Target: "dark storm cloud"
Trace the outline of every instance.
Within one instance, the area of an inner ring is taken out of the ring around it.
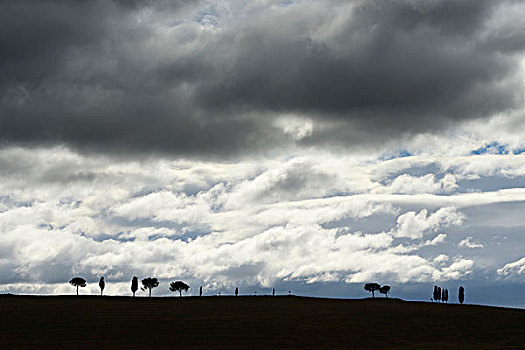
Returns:
[[[0,58],[0,139],[4,142],[32,144],[63,143],[82,148],[113,152],[162,152],[186,154],[233,154],[255,151],[292,142],[273,122],[277,116],[290,114],[315,120],[313,132],[301,142],[314,145],[334,142],[344,144],[369,143],[406,134],[437,130],[464,119],[484,117],[516,107],[521,83],[517,78],[519,55],[525,47],[523,28],[505,22],[506,12],[522,12],[518,2],[460,1],[357,1],[353,3],[334,1],[295,3],[288,6],[262,6],[256,9],[231,0],[230,5],[192,2],[108,1],[5,1],[0,4],[2,54]],[[220,30],[202,30],[207,22],[217,24]]]

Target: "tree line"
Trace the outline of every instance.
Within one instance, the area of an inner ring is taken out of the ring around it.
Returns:
[[[150,298],[151,296],[152,289],[157,287],[159,283],[158,279],[153,277],[148,277],[141,280],[142,285],[141,290],[148,290]],[[182,297],[182,291],[187,292],[191,287],[182,281],[175,281],[170,283],[169,290],[173,292],[179,292],[180,297]],[[72,286],[76,287],[76,294],[78,294],[79,287],[84,287],[88,284],[85,279],[80,277],[73,277],[69,282]],[[133,298],[139,287],[138,277],[134,276],[131,281],[131,290]],[[103,295],[103,291],[105,287],[105,280],[102,276],[99,281],[99,287],[101,291],[101,296]],[[201,287],[200,292],[202,296],[202,285]]]
[[[388,299],[388,294],[391,289],[390,285],[381,285],[377,283],[366,283],[364,286],[364,290],[372,293],[372,297],[375,298],[375,292],[378,291]],[[447,303],[449,299],[448,289],[442,289],[438,286],[434,286],[434,288],[431,301]],[[158,287],[159,283],[158,279],[153,277],[148,277],[141,280],[142,285],[141,290],[148,290],[149,294],[151,298],[152,289]],[[172,292],[179,292],[180,297],[182,297],[182,291],[187,292],[191,287],[182,281],[175,281],[170,283],[169,290]],[[68,283],[76,288],[76,294],[78,295],[79,287],[86,287],[87,281],[81,277],[74,277]],[[138,277],[133,276],[131,283],[131,291],[134,298],[139,287]],[[465,296],[464,287],[460,285],[458,295],[458,300],[460,304],[463,304]],[[100,294],[102,297],[105,286],[105,280],[103,276],[102,276],[99,281]],[[239,290],[237,286],[234,292],[235,296],[238,296]],[[203,289],[201,285],[199,291],[199,296],[202,296]],[[272,290],[272,295],[275,296],[275,289]],[[292,293],[289,290],[289,295]]]
[[[144,291],[147,290],[150,298],[153,289],[159,286],[159,282],[157,278],[152,277],[148,277],[141,280],[142,287],[141,285],[140,289]],[[182,297],[182,292],[187,292],[191,287],[182,281],[175,281],[170,283],[169,290],[173,292],[179,292],[180,297]],[[87,287],[87,282],[84,278],[80,277],[74,277],[68,283],[76,288],[76,295],[78,295],[79,287]],[[133,276],[131,283],[131,288],[132,296],[134,297],[139,288],[139,280],[137,276]],[[105,280],[103,276],[99,280],[100,295],[102,296],[105,288]],[[239,290],[237,286],[234,292],[235,296],[238,296]],[[199,296],[202,296],[203,289],[201,285],[199,291]],[[272,295],[275,296],[275,289],[272,290]]]
[[[449,298],[449,294],[448,289],[442,289],[442,288],[438,286],[434,286],[433,292],[432,294],[431,301],[436,302],[441,302],[448,303]],[[465,294],[465,290],[463,286],[459,286],[458,296],[458,300],[460,304],[464,304]]]

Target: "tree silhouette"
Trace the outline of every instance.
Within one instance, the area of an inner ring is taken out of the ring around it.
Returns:
[[[379,291],[381,294],[385,294],[386,298],[388,298],[388,292],[390,291],[391,287],[387,285],[383,285],[385,286],[380,287]]]
[[[372,293],[374,299],[375,297],[374,292],[380,289],[380,285],[377,283],[368,283],[364,285],[364,290],[365,290]]]
[[[463,304],[465,296],[464,293],[464,287],[462,286],[460,286],[459,289],[458,299],[461,305],[462,304]]]
[[[131,290],[133,294],[133,297],[135,297],[135,294],[138,289],[138,277],[134,276],[132,279],[131,286]]]
[[[183,291],[187,292],[190,288],[188,285],[181,281],[177,281],[175,282],[171,282],[170,285],[169,289],[173,292],[178,291],[180,295],[181,298],[182,296],[182,291]]]
[[[203,292],[202,286],[200,286],[199,295],[201,298],[202,296],[202,290]]]
[[[442,292],[441,298],[442,302],[447,302],[448,300],[448,291],[447,289],[443,289]]]
[[[101,292],[101,296],[103,295],[103,291],[105,287],[105,284],[104,277],[102,276],[99,281],[99,285]]]
[[[273,288],[272,291],[272,296],[275,296],[275,288]]]
[[[78,295],[78,288],[80,287],[84,287],[87,285],[86,280],[80,277],[73,277],[69,282],[72,286],[76,287],[76,295]]]
[[[434,286],[433,299],[434,301],[439,302],[441,299],[441,288],[437,286]]]
[[[148,289],[149,291],[149,297],[151,297],[151,290],[159,285],[158,279],[156,278],[155,278],[150,277],[146,278],[141,281],[143,286],[141,289],[144,290]]]
[[[238,287],[236,287],[235,290],[235,296],[238,296]]]

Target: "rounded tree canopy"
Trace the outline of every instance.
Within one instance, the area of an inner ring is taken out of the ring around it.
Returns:
[[[372,292],[380,289],[380,285],[377,283],[368,283],[364,285],[364,289],[367,291]]]
[[[79,286],[81,287],[85,287],[87,285],[86,280],[80,277],[74,277],[68,282],[72,285],[76,287]]]
[[[157,278],[156,278],[149,277],[142,280],[142,283],[145,288],[149,288],[150,289],[158,286],[159,284],[159,282]]]
[[[386,294],[390,291],[391,287],[387,285],[383,285],[385,286],[380,287],[379,292],[382,294]]]
[[[173,292],[178,291],[183,291],[187,292],[190,288],[187,284],[181,281],[177,281],[175,282],[171,282],[170,285],[169,289]]]

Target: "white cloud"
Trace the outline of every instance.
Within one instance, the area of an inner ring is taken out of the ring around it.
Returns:
[[[516,277],[520,276],[525,273],[525,257],[522,258],[514,262],[509,263],[498,269],[497,271],[499,275],[508,276],[516,276]]]
[[[412,211],[406,213],[398,217],[397,222],[397,227],[392,231],[393,237],[405,237],[413,239],[421,239],[425,233],[429,233],[434,232],[442,227],[455,226],[460,225],[466,217],[454,207],[441,208],[427,216],[428,212],[426,209],[422,209],[419,213]]]
[[[385,189],[392,193],[412,194],[423,193],[448,193],[458,188],[454,175],[450,174],[446,174],[442,179],[436,180],[434,174],[429,174],[419,177],[415,177],[407,174],[403,174],[395,178],[393,182]]]
[[[442,268],[441,278],[448,279],[456,280],[461,278],[471,273],[475,262],[471,259],[467,259],[457,258],[453,263],[446,267]]]
[[[422,157],[400,160],[379,161],[373,157],[310,154],[278,159],[225,163],[158,160],[128,161],[82,156],[63,148],[50,149],[9,149],[0,151],[1,173],[0,252],[0,290],[48,293],[74,293],[65,282],[78,273],[88,279],[89,287],[84,292],[95,292],[98,276],[105,275],[108,282],[108,294],[128,294],[131,276],[156,276],[164,281],[179,278],[203,285],[211,291],[239,284],[267,287],[280,283],[360,283],[372,280],[387,280],[391,283],[411,283],[464,278],[476,270],[475,257],[458,257],[449,251],[448,241],[457,240],[448,229],[464,232],[461,226],[469,222],[462,208],[525,201],[525,192],[519,188],[473,193],[457,193],[456,167],[439,166],[440,175],[404,176],[397,173],[437,163]],[[500,270],[505,274],[522,269],[509,264]],[[467,237],[463,248],[478,244]],[[63,188],[72,181],[71,192]]]
[[[458,243],[458,247],[471,248],[471,249],[478,248],[482,248],[485,246],[481,243],[479,243],[472,241],[474,237],[469,236],[462,240]]]

